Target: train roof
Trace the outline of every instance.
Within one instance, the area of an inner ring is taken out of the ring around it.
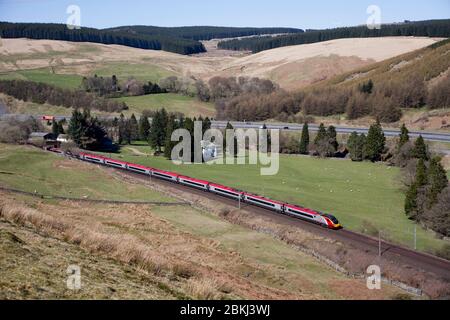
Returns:
[[[152,168],[151,170],[155,172],[157,172],[161,173],[175,177],[181,176],[179,174],[172,172],[162,170],[158,169],[156,169]]]
[[[239,193],[243,193],[243,192],[237,189],[236,189],[229,187],[219,184],[215,183],[210,183],[210,185],[214,187],[218,187],[222,189],[235,192]]]
[[[205,180],[203,180],[192,178],[188,176],[184,176],[180,175],[179,178],[186,180],[188,180],[199,183],[206,184],[210,184],[210,182]]]
[[[141,165],[132,163],[128,163],[128,165],[136,168],[147,170],[156,170],[154,169],[153,168]]]
[[[103,157],[103,159],[109,162],[111,162],[125,165],[132,164],[130,163],[119,160],[114,159],[105,157]]]
[[[322,214],[314,210],[300,206],[297,205],[285,204],[285,207],[291,208],[292,209],[301,211],[309,214],[318,215],[322,215]]]

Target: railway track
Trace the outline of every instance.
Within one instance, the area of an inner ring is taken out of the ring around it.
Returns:
[[[380,243],[378,239],[351,231],[346,229],[336,230],[331,230],[287,215],[276,213],[270,210],[245,203],[241,203],[241,208],[251,212],[268,218],[279,224],[294,226],[313,233],[344,243],[373,254],[375,259],[379,255]],[[408,265],[432,273],[450,282],[450,261],[428,254],[420,252],[381,240],[381,258],[389,260],[397,263],[400,265]],[[163,180],[153,178],[151,182],[210,199],[228,205],[237,207],[237,201],[216,194],[199,190],[186,186]],[[130,172],[124,170],[120,172],[140,180],[148,180],[148,178],[139,174]],[[112,171],[118,169],[110,168]]]

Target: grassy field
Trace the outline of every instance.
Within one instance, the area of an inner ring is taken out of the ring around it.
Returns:
[[[81,198],[132,201],[174,201],[161,194],[139,185],[123,183],[106,173],[81,163],[65,160],[60,157],[29,147],[22,147],[0,144],[0,185],[25,191],[48,195],[54,195]],[[92,179],[94,172],[96,177]]]
[[[91,204],[34,198],[0,191],[1,214],[0,235],[5,244],[5,258],[2,262],[4,267],[17,266],[1,283],[8,290],[3,297],[18,298],[64,297],[91,298],[130,298],[135,297],[164,298],[191,297],[195,299],[205,299],[214,293],[214,297],[251,299],[262,298],[344,299],[367,298],[383,299],[397,296],[401,291],[387,285],[376,292],[367,290],[364,281],[347,277],[320,263],[315,259],[272,237],[225,221],[213,213],[200,211],[192,207],[175,207]],[[63,195],[121,199],[124,193],[127,200],[135,199],[169,201],[173,198],[115,179],[112,175],[95,166],[68,160],[29,147],[0,145],[0,184],[31,191],[35,188],[39,191]],[[74,258],[90,274],[83,279],[83,290],[75,295],[60,284],[65,275],[65,270]],[[20,223],[9,224],[13,212],[21,216],[29,228],[22,228]],[[39,261],[33,260],[23,248],[24,244],[38,252]],[[50,271],[55,273],[55,281],[44,281]],[[37,233],[45,224],[48,238]],[[19,288],[34,283],[26,292]],[[108,274],[102,283],[102,271]],[[155,263],[162,268],[155,273]],[[60,228],[53,231],[53,225]],[[61,256],[57,261],[53,257]]]
[[[150,148],[142,145],[124,146],[121,153],[113,156],[127,161],[174,171],[202,179],[225,184],[237,188],[291,203],[303,205],[314,209],[332,213],[337,216],[346,228],[375,235],[376,230],[381,230],[383,236],[389,240],[409,246],[413,245],[413,223],[407,219],[403,211],[404,197],[400,180],[400,171],[396,168],[388,167],[381,164],[365,163],[355,163],[345,160],[319,159],[308,157],[289,156],[281,155],[279,173],[274,176],[260,176],[260,166],[250,165],[188,165],[178,166],[161,157],[152,157]],[[434,251],[442,246],[445,242],[436,238],[433,234],[419,227],[417,237],[419,250]]]
[[[91,73],[92,75],[97,74],[98,76],[111,77],[112,75],[116,75],[120,81],[126,81],[128,78],[132,77],[138,80],[146,83],[149,81],[154,82],[152,83],[158,82],[162,79],[176,74],[168,70],[153,64],[147,63],[131,63],[115,62],[105,63],[102,67],[95,68]]]
[[[37,82],[44,83],[66,89],[75,89],[79,87],[81,83],[82,76],[71,74],[66,74],[52,73],[51,68],[43,68],[39,69],[18,71],[0,74],[0,79],[10,80],[15,79],[21,80],[25,80]]]
[[[200,101],[196,98],[170,93],[166,94],[146,95],[145,96],[127,97],[118,98],[115,100],[126,102],[130,109],[124,113],[129,114],[133,113],[138,114],[145,110],[155,110],[163,108],[170,112],[179,112],[183,113],[187,116],[193,117],[197,117],[201,115],[204,117],[206,116],[213,117],[215,114],[214,104],[210,103],[205,103]]]

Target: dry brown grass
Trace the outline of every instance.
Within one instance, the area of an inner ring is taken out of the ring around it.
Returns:
[[[196,299],[201,300],[216,300],[221,299],[222,295],[218,292],[220,287],[216,280],[207,278],[202,278],[198,279],[196,278],[192,278],[187,282],[186,287],[188,293]]]
[[[274,79],[280,81],[281,86],[292,89],[317,81],[321,74],[330,77],[341,71],[348,71],[367,64],[373,61],[380,61],[427,46],[438,40],[429,38],[399,37],[340,39],[318,43],[285,47],[264,51],[257,54],[243,56],[239,53],[219,50],[219,54],[192,56],[186,56],[160,51],[146,50],[114,45],[107,45],[88,43],[74,43],[62,41],[18,39],[4,39],[3,44],[0,48],[0,56],[5,57],[5,62],[0,62],[0,71],[10,71],[20,69],[29,69],[53,66],[64,67],[67,73],[88,74],[97,66],[110,62],[154,64],[178,75],[193,76],[208,79],[215,75],[230,76],[254,76]],[[311,71],[312,64],[318,72]]]
[[[160,278],[162,282],[177,292],[181,286],[185,295],[200,299],[215,299],[229,297],[251,299],[292,299],[301,298],[278,289],[265,287],[232,271],[232,266],[236,263],[245,263],[242,258],[218,248],[218,243],[209,239],[199,238],[175,229],[172,225],[151,215],[151,207],[142,210],[142,206],[128,205],[90,206],[80,203],[65,201],[55,205],[38,202],[33,204],[34,208],[7,197],[0,200],[0,218],[22,226],[31,227],[44,235],[54,237],[79,246],[93,254],[109,257],[126,265],[130,265]],[[258,269],[258,265],[251,268]]]

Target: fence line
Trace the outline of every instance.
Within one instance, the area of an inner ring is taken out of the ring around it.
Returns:
[[[0,190],[15,193],[36,197],[43,199],[51,199],[73,201],[93,203],[116,204],[129,204],[148,205],[171,206],[191,206],[191,204],[187,202],[166,202],[144,201],[121,201],[117,200],[95,199],[81,198],[67,197],[51,195],[47,195],[30,192],[9,188],[0,185]]]

